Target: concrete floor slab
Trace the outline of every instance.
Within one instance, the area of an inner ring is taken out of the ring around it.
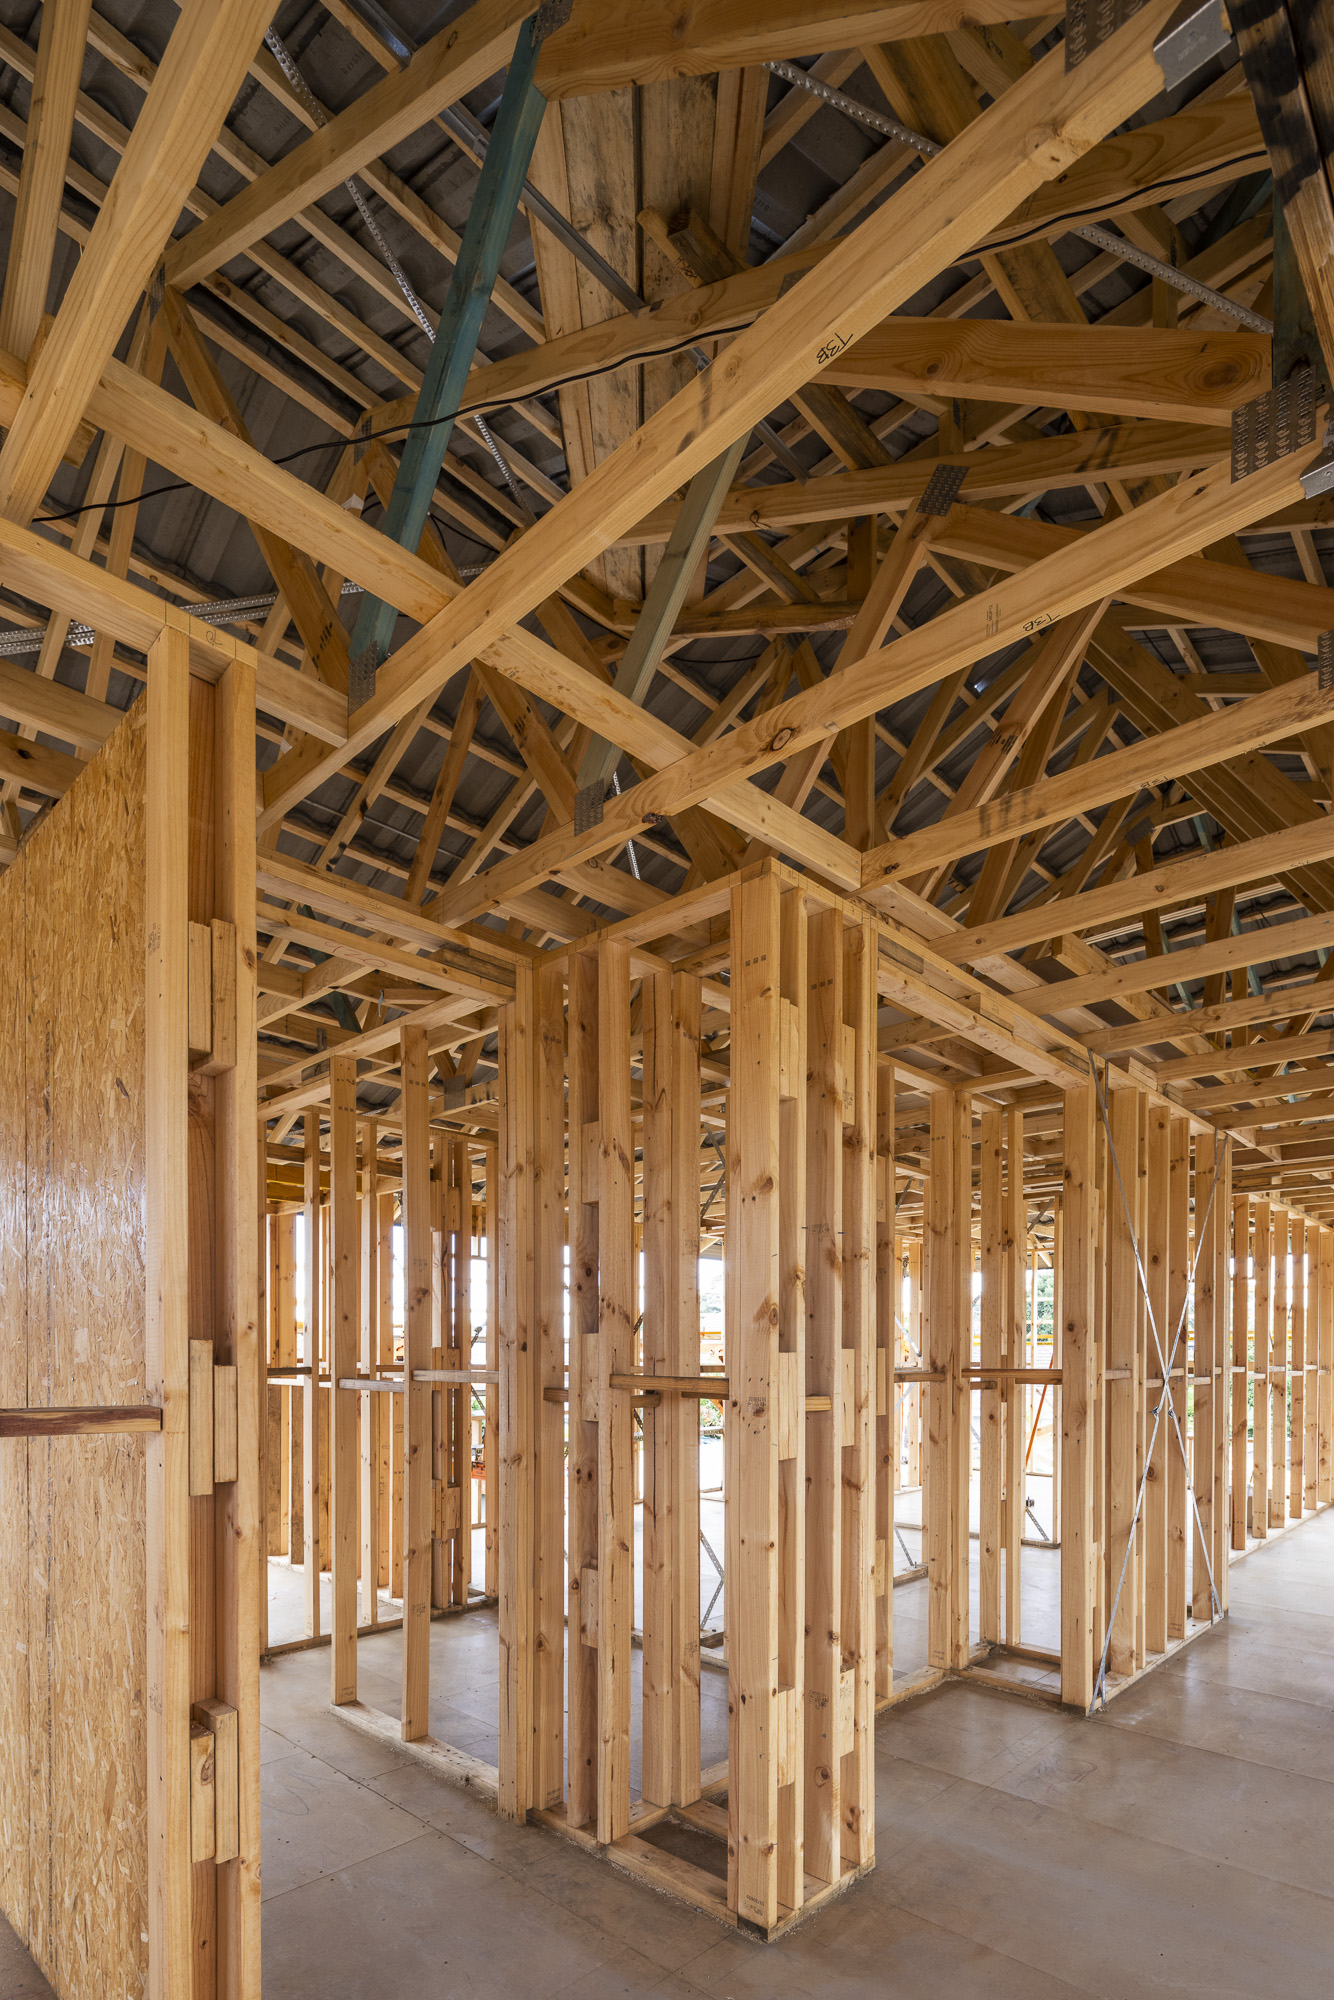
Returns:
[[[420,1836],[420,1822],[366,1785],[353,1780],[306,1751],[294,1748],[290,1755],[264,1765],[261,1774],[262,1852],[263,1898],[268,1901],[376,1855],[382,1855]]]
[[[870,2000],[993,2000],[1140,2000],[1159,1993],[1177,2000],[1327,2000],[1334,1954],[1334,1513],[1327,1513],[1233,1569],[1233,1617],[1091,1719],[955,1683],[888,1713],[877,1726],[877,1871],[780,1943],[763,1947],[656,1893],[542,1829],[512,1826],[394,1749],[353,1732],[328,1710],[328,1652],[288,1654],[263,1671],[264,1941],[265,2000],[524,2000],[579,1994],[579,2000],[770,2000]],[[494,1723],[495,1623],[483,1612],[432,1626],[433,1731],[467,1749]],[[362,1696],[397,1709],[398,1635],[362,1644]],[[48,1990],[9,1932],[0,1925],[0,2000],[49,2000]],[[726,1680],[705,1675],[706,1758],[725,1747]]]

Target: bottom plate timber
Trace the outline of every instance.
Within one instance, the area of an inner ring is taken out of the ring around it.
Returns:
[[[727,1821],[726,1808],[716,1797],[728,1784],[725,1764],[704,1772],[701,1798],[689,1806],[656,1807],[637,1800],[631,1807],[632,1830],[618,1840],[604,1846],[588,1828],[570,1826],[563,1806],[535,1811],[533,1819],[658,1891],[750,1936],[766,1941],[776,1940],[851,1886],[869,1867],[848,1867],[836,1883],[826,1884],[808,1876],[804,1903],[800,1909],[783,1908],[777,1922],[767,1930],[741,1918],[728,1907],[726,1872],[718,1874],[654,1844],[643,1837],[646,1831],[670,1819],[717,1841],[725,1858]]]
[[[331,1713],[354,1729],[391,1747],[406,1757],[422,1764],[446,1781],[467,1791],[495,1809],[498,1798],[498,1772],[497,1768],[429,1735],[416,1740],[403,1740],[399,1719],[359,1702],[331,1706]]]
[[[1153,1653],[1147,1656],[1144,1665],[1129,1674],[1119,1677],[1108,1675],[1104,1683],[1103,1699],[1096,1702],[1089,1712],[1093,1713],[1130,1688],[1147,1675],[1156,1671],[1169,1659],[1226,1621],[1228,1615],[1225,1611],[1218,1619],[1197,1621],[1188,1615],[1185,1637],[1170,1640],[1165,1651]]]
[[[948,1678],[946,1670],[925,1665],[897,1683],[889,1694],[877,1699],[875,1709],[877,1717],[896,1706],[925,1694],[941,1684]]]

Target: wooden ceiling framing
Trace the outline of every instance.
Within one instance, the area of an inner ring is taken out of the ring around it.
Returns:
[[[727,877],[768,853],[886,914],[923,946],[912,997],[882,988],[881,1047],[902,1064],[909,1120],[944,1086],[1037,1106],[1068,1059],[1107,1058],[1237,1134],[1236,1181],[1334,1217],[1329,949],[1334,946],[1334,692],[1313,668],[1334,613],[1327,571],[1334,521],[1320,435],[1238,469],[1231,424],[1298,361],[1334,354],[1334,6],[1231,2],[1232,40],[1169,89],[1154,49],[1177,0],[1150,0],[1070,66],[1063,9],[1020,18],[1000,0],[545,1],[536,78],[548,107],[419,547],[380,531],[510,54],[533,0],[474,0],[469,7],[202,0],[184,12],[50,0],[0,33],[0,194],[9,239],[0,316],[0,696],[4,860],[134,699],[163,619],[185,625],[204,671],[245,645],[257,660],[261,1077],[276,1145],[322,1089],[311,1062],[334,1047],[367,1058],[362,1082],[393,1129],[395,1019],[417,1009],[441,1077],[485,1111],[494,1024],[517,958],[620,922],[655,962],[723,963]],[[691,478],[742,445],[688,588],[651,633],[652,584]],[[394,606],[399,626],[368,701],[349,709],[349,635],[360,591]],[[590,745],[606,740],[619,760],[600,815],[575,808]],[[633,699],[614,683],[633,647],[654,671]],[[705,1031],[726,1078],[726,986]],[[228,620],[188,614],[245,590]],[[797,63],[817,91],[770,70]]]

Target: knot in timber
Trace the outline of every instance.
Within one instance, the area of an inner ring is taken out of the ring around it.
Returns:
[[[770,740],[768,747],[774,751],[780,751],[791,741],[796,731],[790,727],[783,727],[778,730]]]

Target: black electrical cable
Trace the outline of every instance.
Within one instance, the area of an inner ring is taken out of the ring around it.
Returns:
[[[275,467],[286,466],[305,456],[328,450],[335,445],[355,444],[406,436],[415,430],[429,430],[449,421],[508,406],[506,400],[485,399],[458,407],[430,419],[414,420],[377,430],[352,432],[347,436],[302,447],[266,462]],[[701,336],[696,334],[671,345],[632,352],[595,367],[555,379],[542,385],[541,393],[548,393],[611,373],[626,366],[698,347]],[[108,502],[91,503],[34,518],[34,525],[64,523],[90,512],[105,513],[176,492],[197,490],[191,481],[179,480]],[[710,329],[705,338],[716,338],[744,331],[751,323],[749,319],[736,325]]]

